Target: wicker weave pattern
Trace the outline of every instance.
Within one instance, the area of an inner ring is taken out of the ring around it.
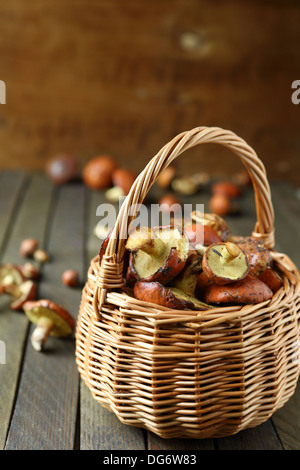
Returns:
[[[242,159],[251,176],[255,194],[257,221],[252,235],[264,239],[267,247],[272,248],[274,244],[274,217],[269,188],[263,165],[250,147],[233,133],[216,128],[198,128],[179,135],[158,153],[139,176],[121,209],[115,228],[115,234],[108,246],[101,267],[98,256],[91,261],[87,282],[83,291],[76,335],[76,356],[79,372],[97,401],[116,414],[121,421],[130,425],[146,428],[164,438],[181,437],[202,438],[232,435],[245,428],[255,426],[265,421],[290,398],[295,389],[300,370],[300,278],[296,267],[286,255],[272,251],[273,257],[284,278],[284,286],[269,301],[256,305],[217,308],[206,312],[175,311],[136,300],[122,291],[122,263],[125,242],[120,235],[126,233],[129,222],[127,214],[131,204],[141,203],[151,186],[165,167],[184,150],[201,143],[214,142],[227,146]]]

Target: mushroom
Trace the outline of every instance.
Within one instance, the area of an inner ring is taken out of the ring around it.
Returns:
[[[5,292],[13,296],[13,300],[10,305],[10,308],[14,310],[21,310],[25,302],[37,299],[36,298],[37,290],[36,284],[31,280],[27,280],[19,285],[15,285],[11,284],[5,287]]]
[[[5,292],[7,287],[7,286],[12,285],[18,286],[26,280],[21,270],[18,266],[15,265],[10,263],[7,263],[0,266],[0,293]]]
[[[272,263],[272,259],[270,251],[265,247],[263,241],[252,237],[247,237],[236,242],[236,243],[245,253],[247,257],[249,266],[250,267],[249,274],[253,275],[258,276],[269,267],[271,267]]]
[[[173,280],[172,285],[181,291],[187,294],[194,296],[195,294],[195,290],[199,276],[202,271],[202,257],[195,253],[191,253],[188,258],[183,269],[177,277]]]
[[[273,269],[269,267],[263,271],[259,276],[258,278],[266,284],[267,284],[274,294],[283,286],[283,281],[279,273]]]
[[[109,156],[100,156],[92,158],[89,162],[87,162],[83,170],[82,177],[85,184],[91,189],[97,190],[109,188],[112,184],[112,175],[114,171],[118,166],[117,162],[113,158]]]
[[[213,244],[204,252],[202,263],[202,268],[207,277],[217,284],[226,284],[240,280],[242,280],[248,274],[249,270],[248,259],[244,252],[235,244],[231,242],[224,242],[226,243]]]
[[[36,261],[40,262],[45,263],[49,261],[50,261],[50,257],[48,253],[44,250],[42,249],[38,249],[33,253],[33,257]]]
[[[176,192],[182,195],[189,196],[189,195],[193,195],[198,192],[199,188],[199,185],[195,179],[191,176],[181,176],[183,177],[178,177],[174,178],[171,184],[172,189]]]
[[[213,213],[203,213],[196,210],[191,213],[191,217],[192,221],[206,226],[210,226],[216,232],[223,242],[227,240],[230,234],[230,229],[226,221],[222,217],[217,214]]]
[[[34,265],[34,264],[30,262],[26,262],[26,263],[19,265],[19,269],[20,269],[23,275],[26,279],[36,280],[39,279],[41,273],[40,272],[39,268]]]
[[[56,337],[66,337],[71,335],[75,328],[75,321],[71,314],[64,308],[54,302],[47,299],[43,299],[35,301],[28,301],[23,305],[23,309],[27,317],[36,327],[31,336],[31,341],[33,348],[37,351],[43,350],[46,342],[49,335]]]
[[[239,281],[225,285],[220,285],[213,283],[207,287],[204,296],[205,302],[209,304],[257,304],[268,300],[272,298],[273,294],[272,290],[263,282],[257,278],[248,274],[245,278]]]
[[[185,228],[185,232],[187,236],[192,247],[196,247],[199,245],[206,247],[214,243],[222,242],[222,240],[215,230],[211,226],[207,225],[203,225],[199,223],[193,223]]]
[[[125,247],[130,251],[129,266],[127,274],[127,278],[138,280],[157,281],[163,284],[166,284],[175,278],[183,269],[189,254],[189,242],[187,236],[181,228],[170,226],[152,228],[144,227],[134,230],[129,236]]]
[[[199,310],[201,311],[210,309],[211,307],[193,296],[185,293],[178,288],[165,286],[158,282],[137,281],[134,286],[134,296],[139,300],[152,303],[174,309],[179,310],[185,309],[190,310]]]

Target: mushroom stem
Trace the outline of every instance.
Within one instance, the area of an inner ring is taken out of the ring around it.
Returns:
[[[227,242],[223,248],[221,252],[220,262],[223,264],[228,263],[229,263],[239,256],[240,252],[240,250],[238,246],[233,243],[229,242]]]
[[[41,317],[38,322],[36,327],[32,334],[31,338],[31,342],[33,347],[36,351],[40,351],[42,350],[47,339],[50,333],[54,326],[54,323],[50,318],[46,317]]]
[[[164,252],[165,248],[165,243],[159,238],[156,235],[150,228],[143,228],[142,228],[132,233],[128,239],[126,247],[130,250],[135,251],[140,250],[146,253],[151,256],[158,257]]]

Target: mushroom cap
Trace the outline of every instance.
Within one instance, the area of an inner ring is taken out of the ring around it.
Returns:
[[[17,286],[7,286],[7,292],[13,294],[14,299],[9,306],[14,310],[21,310],[25,302],[30,301],[36,299],[37,289],[35,282],[31,280],[27,280]],[[11,291],[8,289],[11,288]]]
[[[68,336],[72,334],[75,328],[75,321],[71,314],[64,308],[54,302],[47,299],[42,299],[35,301],[28,301],[23,305],[23,309],[25,313],[28,318],[33,324],[37,325],[40,319],[45,317],[53,321],[54,325],[50,333],[50,335],[57,337],[63,337]]]
[[[230,284],[224,285],[211,284],[211,285],[207,287],[204,297],[205,301],[209,304],[227,304],[231,305],[240,304],[257,304],[268,300],[272,298],[273,294],[272,290],[263,282],[257,278],[249,274],[242,280]]]
[[[19,267],[11,263],[7,263],[0,266],[0,292],[4,291],[6,286],[13,284],[14,285],[20,285],[26,279],[21,270]]]
[[[147,282],[157,281],[163,284],[166,284],[175,278],[183,269],[189,254],[189,242],[185,233],[181,228],[172,226],[165,226],[163,227],[155,227],[152,229],[156,236],[164,243],[165,247],[161,255],[157,256],[153,256],[140,250],[130,253],[128,275],[132,281],[132,279],[140,280],[141,279],[149,281]]]
[[[217,233],[214,228],[208,225],[202,224],[195,222],[185,228],[185,232],[189,238],[190,244],[194,247],[199,244],[204,246],[208,246],[214,243],[222,242],[221,237]]]
[[[258,276],[266,269],[272,265],[272,259],[270,251],[265,247],[263,241],[252,237],[244,237],[235,243],[246,253],[248,259],[248,263],[250,267],[249,273]]]
[[[236,245],[232,243],[228,244],[229,243],[222,243],[212,244],[204,253],[202,261],[202,265],[203,271],[209,279],[213,280],[217,284],[227,284],[245,278],[249,271],[249,266],[247,257],[243,251]],[[226,249],[228,245],[233,246],[237,254],[231,261],[227,261],[222,254],[222,250]]]
[[[226,241],[230,234],[230,229],[227,223],[220,215],[213,213],[202,213],[196,210],[191,213],[191,217],[192,221],[205,225],[207,225],[214,229],[221,239],[222,241]]]
[[[174,309],[179,310],[191,310],[204,311],[210,309],[211,307],[193,296],[185,293],[179,289],[174,287],[168,287],[156,282],[137,281],[134,286],[134,295],[137,299]]]

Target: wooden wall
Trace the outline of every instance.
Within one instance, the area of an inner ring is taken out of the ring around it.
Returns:
[[[0,105],[0,166],[41,169],[48,158],[60,151],[73,152],[83,163],[96,154],[109,153],[131,168],[141,170],[151,157],[177,133],[199,125],[219,126],[231,129],[243,137],[255,148],[265,164],[270,178],[283,177],[300,184],[300,107],[291,102],[291,83],[300,77],[300,4],[298,0],[272,1],[248,0],[153,0],[148,2],[140,0],[11,0],[0,3],[0,79],[6,82],[6,105]],[[177,163],[184,172],[194,171],[195,166],[215,173],[230,172],[241,165],[226,150],[212,146],[204,146],[191,151]]]

